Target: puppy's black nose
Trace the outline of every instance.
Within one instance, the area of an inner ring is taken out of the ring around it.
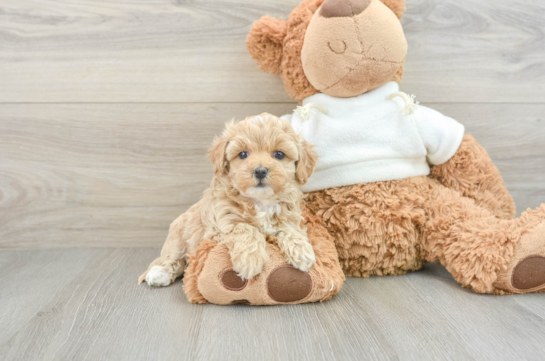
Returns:
[[[263,167],[259,167],[254,170],[254,176],[258,179],[260,180],[263,179],[268,175],[269,171],[268,169]]]

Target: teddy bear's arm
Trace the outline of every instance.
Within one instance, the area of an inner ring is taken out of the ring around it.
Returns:
[[[443,164],[432,167],[430,176],[436,179],[446,187],[453,189],[462,193],[462,195],[473,199],[480,205],[489,209],[497,216],[504,219],[511,219],[515,216],[516,210],[515,204],[512,197],[509,193],[498,169],[494,164],[484,148],[480,146],[473,136],[466,133],[458,150],[452,158]]]
[[[499,171],[492,161],[484,148],[480,146],[472,136],[466,134],[463,125],[433,109],[423,106],[419,106],[415,114],[416,124],[421,137],[428,152],[428,162],[432,167],[430,175],[439,181],[446,187],[458,191],[464,196],[474,199],[477,204],[487,208],[495,215],[504,219],[512,219],[515,214],[515,204],[504,183]]]

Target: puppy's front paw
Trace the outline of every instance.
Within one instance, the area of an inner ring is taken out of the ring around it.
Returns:
[[[234,271],[243,279],[251,279],[262,271],[264,265],[269,259],[266,249],[266,242],[264,236],[254,227],[248,224],[240,223],[233,230],[224,240],[228,246]]]
[[[280,237],[278,239],[278,244],[287,262],[301,271],[308,272],[310,269],[316,262],[315,254],[313,249],[307,238],[296,233],[285,233]]]
[[[171,276],[165,268],[161,266],[153,266],[148,272],[145,279],[149,286],[158,287],[164,287],[170,285],[171,281]]]
[[[238,251],[234,250],[231,251],[231,258],[233,266],[233,270],[244,280],[253,278],[261,272],[265,263],[269,261],[268,255],[266,251],[265,245],[261,246],[261,245],[252,250],[242,250]]]

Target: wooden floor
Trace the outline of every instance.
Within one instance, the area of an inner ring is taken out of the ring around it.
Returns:
[[[245,51],[245,38],[253,21],[265,14],[285,18],[301,0],[54,0],[1,0],[0,5],[0,360],[322,360],[442,360],[512,360],[516,359],[541,360],[545,358],[545,295],[497,297],[477,295],[459,287],[442,267],[429,264],[422,272],[400,277],[349,280],[338,296],[328,303],[286,307],[196,306],[188,304],[179,283],[165,289],[150,289],[134,282],[164,242],[169,223],[196,201],[211,179],[211,167],[205,156],[210,142],[227,121],[266,112],[282,116],[297,106],[287,95],[279,79],[261,72]],[[402,21],[410,45],[401,90],[416,95],[420,102],[462,122],[485,148],[501,171],[520,212],[545,200],[545,0],[407,0],[408,10]]]
[[[430,264],[419,272],[404,276],[366,279],[349,279],[340,293],[329,302],[303,305],[271,307],[192,305],[186,299],[179,282],[163,289],[151,289],[145,285],[136,285],[136,279],[148,261],[158,253],[157,249],[108,249],[25,250],[0,252],[0,359],[7,360],[313,360],[543,360],[545,332],[545,299],[544,295],[498,296],[478,295],[460,288],[442,267]]]

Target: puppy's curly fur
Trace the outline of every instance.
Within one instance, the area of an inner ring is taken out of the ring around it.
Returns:
[[[268,258],[265,248],[267,241],[277,243],[287,262],[306,273],[316,261],[313,249],[308,240],[306,230],[302,225],[301,205],[303,198],[300,188],[312,174],[318,157],[312,147],[295,132],[289,123],[269,114],[262,114],[237,123],[228,124],[222,136],[215,139],[209,153],[214,169],[214,177],[209,188],[204,193],[202,199],[172,223],[160,257],[153,261],[146,272],[139,277],[139,284],[145,280],[150,286],[167,286],[183,273],[186,263],[186,255],[195,252],[203,241],[223,242],[228,246],[234,269],[241,278],[250,279],[260,273]]]

